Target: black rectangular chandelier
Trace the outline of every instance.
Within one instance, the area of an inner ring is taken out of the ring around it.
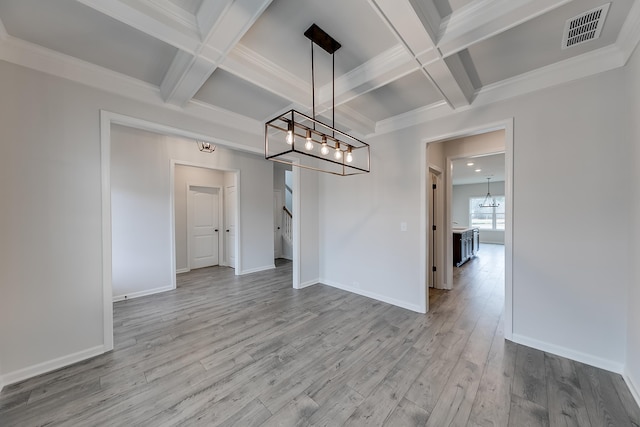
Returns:
[[[368,144],[346,133],[335,128],[335,59],[334,54],[342,45],[317,26],[313,24],[304,34],[311,42],[312,96],[312,117],[292,109],[265,123],[265,158],[274,161],[291,165],[342,176],[366,173],[370,172],[370,148]],[[321,47],[333,57],[332,127],[316,119],[315,108],[314,44]]]

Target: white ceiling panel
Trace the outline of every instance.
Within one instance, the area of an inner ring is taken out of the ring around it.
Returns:
[[[481,183],[487,183],[487,177],[491,177],[491,182],[505,181],[505,158],[504,154],[492,155],[468,158],[452,160],[452,185],[461,185]]]
[[[274,0],[263,14],[241,40],[242,44],[272,61],[305,81],[311,82],[310,41],[303,34],[314,22],[339,42],[343,46],[335,53],[336,75],[338,76],[353,69],[397,44],[397,41],[366,0],[325,0],[321,1],[307,0]],[[316,85],[323,85],[331,81],[331,56],[320,48],[316,48]]]
[[[561,49],[563,32],[566,20],[608,2],[601,0],[581,0],[571,2],[549,13],[540,16],[484,41],[470,47],[466,53],[461,56],[467,68],[474,67],[481,85],[487,85],[585,53],[595,49],[609,45],[615,42],[632,4],[634,0],[616,0],[612,2],[600,38],[595,40],[566,49]]]
[[[443,100],[441,96],[425,75],[419,70],[408,75],[389,84],[367,93],[352,100],[345,105],[358,111],[365,116],[376,121],[407,112],[417,108]]]
[[[2,0],[0,4],[0,15],[10,35],[27,41],[127,75],[155,85],[160,84],[177,50],[170,46],[129,26],[106,16],[73,0]]]
[[[201,101],[259,120],[264,120],[276,115],[289,105],[289,101],[262,89],[219,68],[218,68],[196,94],[195,98]]]

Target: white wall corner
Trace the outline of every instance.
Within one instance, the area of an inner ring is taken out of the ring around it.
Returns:
[[[31,366],[12,372],[4,374],[0,378],[0,390],[5,386],[20,382],[36,376],[50,372],[82,361],[102,354],[108,351],[103,345],[100,345],[58,358]]]
[[[623,375],[623,377],[629,389],[637,404],[640,406],[640,382],[633,378],[632,374],[631,374],[626,366]]]
[[[303,283],[299,284],[299,286],[294,289],[302,289],[319,284],[320,284],[319,278],[314,280],[310,280]]]
[[[358,288],[345,285],[329,280],[320,278],[320,283],[329,286],[349,292],[383,302],[418,313],[425,314],[426,312],[420,305],[405,301],[393,298],[373,292],[371,292]]]
[[[624,369],[623,363],[598,357],[593,355],[561,346],[549,343],[525,336],[513,332],[511,341],[523,345],[569,359],[595,367],[623,375]]]

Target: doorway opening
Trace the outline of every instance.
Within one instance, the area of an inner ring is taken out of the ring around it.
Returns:
[[[486,258],[495,259],[495,253],[504,253],[504,267],[499,270],[504,278],[504,301],[505,337],[510,338],[512,334],[512,226],[513,120],[503,122],[485,127],[463,131],[426,141],[425,146],[426,161],[423,171],[425,240],[422,244],[424,248],[425,284],[427,310],[430,289],[452,290],[459,279],[454,273],[454,251],[466,248],[462,262],[456,255],[455,262],[459,266],[477,259],[479,263],[482,258],[482,245],[504,245],[504,251],[486,249]],[[492,195],[500,196],[501,208],[479,208],[476,199],[486,197],[486,175],[492,175]],[[459,245],[454,245],[454,239],[462,240]]]
[[[171,160],[173,193],[172,210],[174,214],[175,256],[176,274],[187,273],[194,269],[215,266],[224,266],[236,269],[237,225],[237,171],[218,169],[201,165],[196,166],[188,162]]]
[[[100,115],[100,129],[102,200],[102,234],[103,344],[104,352],[114,349],[113,306],[117,290],[115,284],[121,277],[129,277],[131,283],[149,285],[146,289],[122,291],[122,300],[176,289],[176,267],[173,194],[171,190],[174,156],[186,165],[207,168],[213,165],[217,168],[220,160],[229,161],[233,178],[232,183],[221,188],[223,201],[227,197],[236,201],[230,205],[236,206],[235,215],[226,215],[235,219],[233,223],[224,223],[230,233],[235,230],[236,239],[230,239],[230,247],[223,248],[223,252],[230,254],[230,265],[235,264],[235,274],[246,274],[272,268],[270,264],[251,269],[246,267],[242,255],[247,255],[241,246],[243,239],[249,238],[242,232],[240,220],[240,177],[241,169],[245,177],[254,175],[254,169],[243,170],[248,154],[255,157],[256,161],[264,162],[262,150],[254,150],[226,141],[217,141],[209,136],[128,116],[101,110]],[[192,149],[193,140],[208,140],[216,143],[227,152],[228,156],[211,158],[205,165],[201,164],[200,152]],[[135,214],[139,220],[134,227],[130,226],[120,227],[114,223],[113,201],[117,198],[129,204],[127,211]],[[300,276],[299,224],[294,220],[293,235],[295,249],[292,264],[294,288],[299,288]],[[127,129],[136,134],[134,139],[129,138],[115,150],[112,141],[112,133]],[[167,144],[165,139],[174,137],[184,140],[188,145]],[[124,180],[119,186],[114,181],[121,174],[137,175],[131,179]],[[294,170],[293,189],[300,185],[299,175]],[[139,188],[134,192],[126,184],[133,180]],[[113,269],[116,264],[124,267],[122,276]],[[300,203],[300,198],[298,194],[294,203],[294,215]],[[255,259],[256,251],[250,248],[246,252]],[[260,257],[269,256],[261,245]],[[120,249],[114,251],[114,243],[123,244]],[[267,216],[262,215],[260,220],[264,223]],[[133,270],[145,274],[131,274]],[[144,203],[144,209],[136,208]]]

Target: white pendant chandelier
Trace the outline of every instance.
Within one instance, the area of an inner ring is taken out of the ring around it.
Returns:
[[[304,34],[311,42],[312,98],[312,117],[292,109],[265,123],[265,158],[274,161],[319,171],[344,176],[370,172],[370,148],[368,144],[346,133],[335,128],[335,58],[334,54],[342,45],[317,26],[313,24]],[[315,91],[314,45],[318,45],[332,56],[333,71],[332,78],[332,125],[329,126],[316,118]]]

